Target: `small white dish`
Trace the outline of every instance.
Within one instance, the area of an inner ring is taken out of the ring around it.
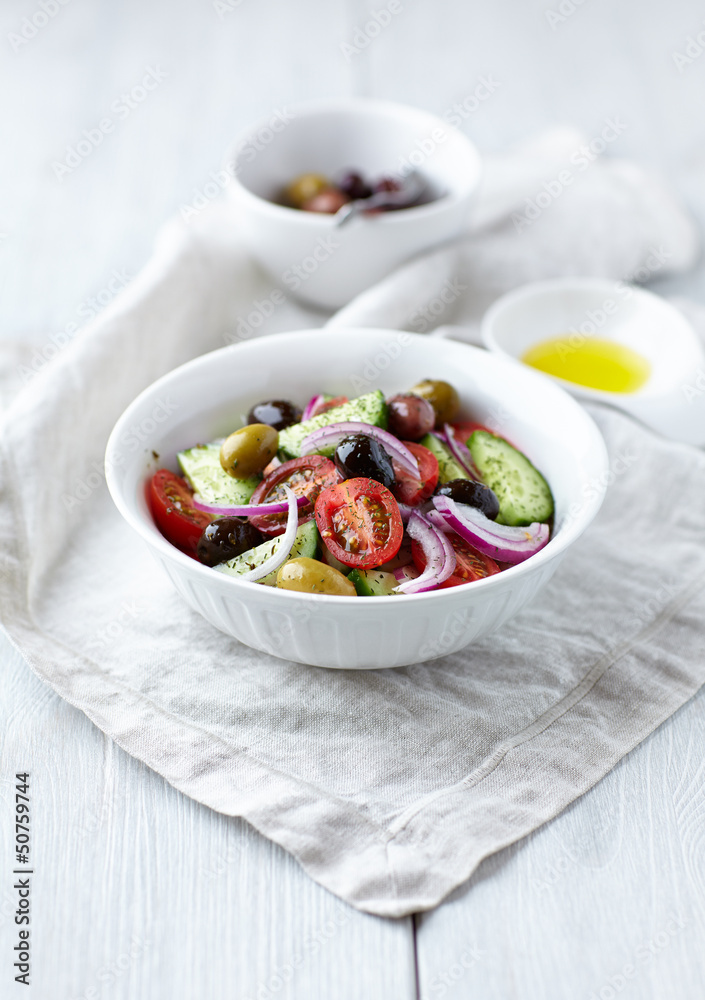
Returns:
[[[294,661],[328,667],[358,669],[396,667],[449,654],[492,632],[517,614],[548,581],[567,551],[591,522],[601,504],[608,471],[606,448],[596,425],[582,407],[558,387],[516,362],[460,343],[396,331],[339,328],[282,334],[228,347],[199,357],[164,376],[138,396],[117,422],[106,448],[106,477],[114,502],[127,523],[141,536],[184,600],[220,630],[252,647]],[[158,467],[177,469],[176,454],[183,447],[224,436],[241,424],[240,415],[263,398],[288,398],[301,404],[320,391],[352,396],[379,388],[389,396],[412,385],[424,376],[450,380],[458,390],[465,416],[503,433],[527,453],[550,483],[556,503],[554,534],[547,546],[528,560],[497,575],[467,585],[415,595],[362,598],[308,595],[242,581],[210,569],[173,547],[157,530],[147,506],[145,486]],[[169,417],[160,424],[151,419],[158,400],[165,397],[173,404]],[[136,451],[133,425],[152,428]]]
[[[482,322],[482,340],[489,351],[520,360],[529,348],[543,341],[570,334],[579,339],[593,336],[621,344],[639,353],[650,363],[651,372],[643,387],[632,393],[609,392],[590,388],[550,375],[539,374],[558,383],[578,399],[599,401],[621,409],[668,438],[699,446],[705,445],[705,353],[695,332],[680,312],[659,296],[640,288],[609,280],[588,278],[562,278],[527,284],[501,297],[486,313]]]
[[[225,168],[233,178],[227,189],[235,208],[236,221],[249,248],[283,291],[289,291],[306,302],[329,309],[338,309],[414,255],[461,234],[480,182],[481,164],[477,149],[467,137],[443,120],[424,111],[392,102],[364,99],[320,101],[295,107],[250,126],[234,142]],[[417,170],[440,196],[427,204],[369,217],[360,214],[340,228],[334,216],[297,210],[274,203],[283,188],[300,174],[314,172],[333,178],[345,169],[356,169],[373,178]]]

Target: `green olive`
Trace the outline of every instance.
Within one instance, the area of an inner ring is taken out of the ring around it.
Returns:
[[[345,596],[356,596],[356,589],[352,582],[340,571],[315,559],[304,557],[298,557],[284,563],[280,568],[277,574],[277,587],[285,589],[308,593],[325,594]]]
[[[436,414],[436,427],[441,427],[446,423],[452,422],[457,416],[460,406],[458,394],[454,387],[444,380],[438,380],[424,379],[411,388],[410,393],[426,399],[432,404]]]
[[[285,192],[286,199],[293,207],[302,208],[303,205],[322,191],[330,187],[330,183],[327,178],[322,175],[314,173],[308,173],[300,175],[296,178],[286,187]]]
[[[278,433],[276,429],[266,424],[249,424],[232,433],[222,444],[220,452],[221,467],[231,476],[238,479],[246,479],[262,471],[275,456],[278,446]]]

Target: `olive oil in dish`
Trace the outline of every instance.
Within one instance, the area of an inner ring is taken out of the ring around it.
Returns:
[[[534,345],[523,354],[521,360],[526,364],[546,373],[573,383],[598,390],[617,393],[634,393],[643,387],[652,372],[650,362],[640,354],[625,345],[604,339],[588,337],[580,337],[573,333],[544,341]]]

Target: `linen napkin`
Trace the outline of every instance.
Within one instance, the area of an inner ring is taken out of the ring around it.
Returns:
[[[0,608],[5,629],[36,673],[119,744],[189,796],[227,815],[241,816],[292,853],[313,878],[356,907],[381,915],[400,916],[436,905],[489,854],[517,840],[561,811],[694,693],[705,680],[701,651],[705,576],[705,455],[693,448],[664,441],[615,412],[593,408],[612,458],[603,510],[534,603],[499,633],[451,656],[400,669],[362,672],[308,668],[249,649],[219,632],[185,606],[115,510],[105,487],[102,456],[109,431],[126,404],[154,378],[190,357],[248,335],[247,316],[272,293],[272,284],[246,256],[229,210],[217,205],[189,225],[170,225],[146,270],[106,312],[26,383],[6,413],[0,437]],[[462,243],[410,264],[343,310],[330,324],[331,337],[344,322],[402,325],[430,330],[438,323],[473,323],[485,299],[528,278],[577,271],[623,278],[661,257],[660,271],[688,266],[697,247],[692,225],[657,182],[629,165],[597,161],[530,226],[520,230],[511,218],[571,154],[568,132],[488,163],[488,175],[507,179],[481,201],[474,231]],[[320,324],[321,316],[285,299],[255,334]],[[705,315],[693,309],[690,316],[705,334]]]

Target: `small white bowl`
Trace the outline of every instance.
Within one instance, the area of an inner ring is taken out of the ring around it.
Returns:
[[[487,311],[482,322],[483,341],[489,350],[519,360],[530,347],[543,341],[569,334],[576,337],[576,343],[593,336],[627,346],[649,360],[652,372],[643,387],[634,393],[618,393],[593,389],[542,373],[543,377],[552,379],[578,398],[606,403],[623,410],[669,438],[700,446],[705,445],[705,353],[693,329],[681,313],[662,298],[650,292],[625,283],[593,278],[562,278],[554,280],[530,283],[503,296]]]
[[[279,112],[245,130],[235,142],[228,157],[227,170],[233,178],[227,189],[236,209],[237,223],[250,249],[281,288],[314,305],[330,309],[339,308],[414,255],[461,234],[482,174],[479,154],[471,141],[448,123],[424,111],[391,102],[363,99],[314,102]],[[313,172],[334,178],[346,169],[356,169],[373,178],[417,169],[441,196],[428,204],[369,217],[357,216],[338,229],[332,216],[296,210],[274,203],[284,187],[300,174]]]
[[[130,405],[114,427],[106,452],[106,476],[112,496],[124,519],[139,533],[186,602],[220,630],[257,649],[288,659],[318,666],[359,669],[395,667],[448,654],[494,631],[518,612],[550,578],[566,552],[592,520],[600,506],[608,469],[606,449],[597,427],[581,406],[562,390],[514,361],[456,342],[395,331],[344,328],[282,334],[218,350],[191,361],[156,381]],[[444,378],[458,387],[465,416],[499,430],[524,450],[549,481],[556,501],[555,533],[546,547],[530,559],[495,576],[467,585],[418,595],[366,598],[311,596],[238,580],[199,564],[166,541],[155,526],[146,504],[145,485],[158,467],[177,468],[176,453],[185,447],[225,435],[242,424],[242,416],[254,402],[269,398],[289,398],[301,404],[320,391],[351,396],[380,388],[388,395],[406,389],[423,377]],[[143,446],[135,450],[134,425],[145,429]],[[172,413],[164,420],[163,399],[168,399]]]

